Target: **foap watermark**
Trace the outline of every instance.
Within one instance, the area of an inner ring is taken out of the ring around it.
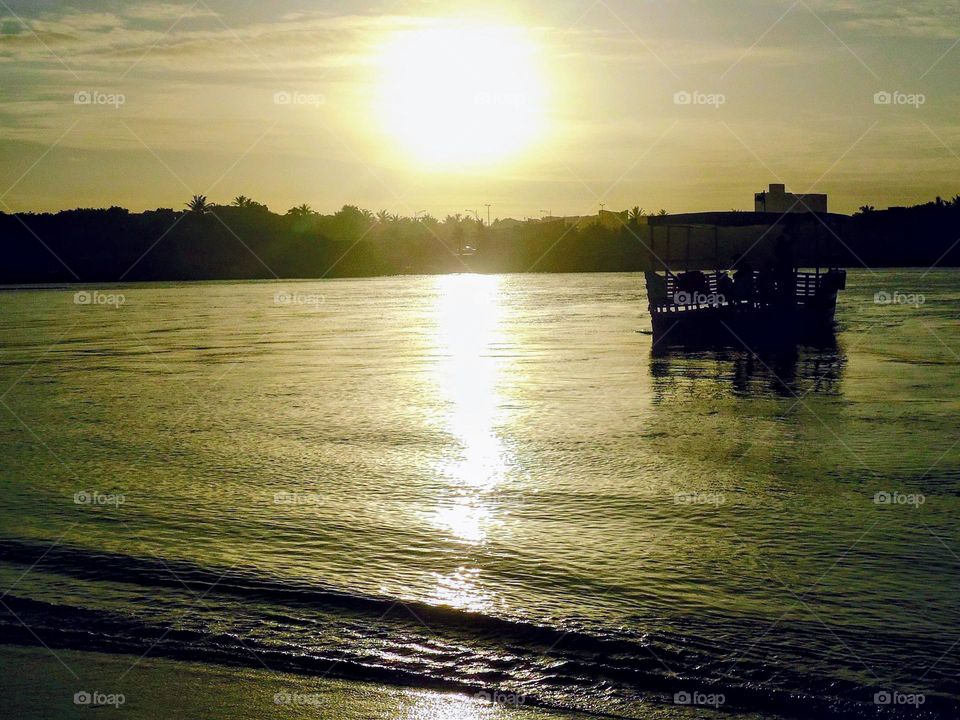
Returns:
[[[717,293],[700,293],[696,292],[692,293],[682,291],[674,293],[673,297],[675,305],[684,306],[701,306],[705,305],[713,307],[718,307],[726,302],[724,295]]]
[[[126,98],[124,94],[120,93],[112,93],[95,90],[90,91],[86,90],[80,90],[74,93],[74,104],[86,106],[111,106],[117,109],[126,103]]]
[[[325,304],[325,296],[314,293],[308,293],[279,291],[274,294],[274,304],[280,306],[311,306],[316,309]]]
[[[105,693],[97,690],[91,691],[81,690],[74,694],[73,701],[75,705],[93,707],[111,707],[118,708],[126,702],[125,696],[121,693]]]
[[[521,694],[498,691],[485,691],[478,691],[474,696],[477,700],[488,703],[492,705],[500,705],[512,707],[519,707],[525,704],[526,700],[525,696]]]
[[[878,291],[874,296],[874,303],[880,305],[903,305],[916,308],[918,309],[925,304],[926,300],[924,295],[919,293],[906,293],[895,291],[891,293],[886,291]]]
[[[109,307],[118,309],[125,304],[126,300],[125,295],[118,293],[106,293],[96,290],[90,291],[79,291],[73,294],[73,303],[76,305]]]
[[[102,493],[94,490],[90,491],[83,490],[74,494],[74,503],[78,505],[86,505],[102,507],[107,506],[119,507],[126,503],[126,498],[124,494],[116,493]]]
[[[722,493],[681,492],[674,494],[674,500],[675,504],[684,505],[710,505],[717,507],[726,503],[726,496]]]
[[[722,706],[725,702],[725,696],[720,693],[707,693],[696,691],[691,692],[685,691],[681,691],[674,694],[673,699],[676,705],[712,707],[716,709]]]
[[[288,692],[282,691],[275,693],[273,700],[275,705],[292,706],[317,707],[324,704],[324,700],[321,694],[317,693],[310,693]]]
[[[888,691],[884,690],[874,694],[873,700],[875,705],[892,706],[909,706],[918,707],[924,704],[926,699],[924,694],[918,693],[905,693],[893,690]]]
[[[318,505],[323,503],[323,497],[315,493],[304,493],[285,491],[281,491],[273,494],[273,504],[278,505]]]
[[[879,505],[904,506],[912,507],[918,509],[927,502],[925,495],[917,493],[903,493],[896,491],[888,492],[882,491],[876,493],[873,497],[874,504]]]
[[[881,106],[910,106],[918,109],[926,103],[926,95],[919,93],[906,93],[898,91],[891,92],[887,91],[880,91],[874,94],[874,104]]]
[[[725,94],[715,93],[706,93],[698,91],[679,91],[674,93],[673,99],[674,104],[680,106],[708,106],[717,109],[726,104],[727,100]]]
[[[314,93],[307,93],[296,91],[279,91],[274,93],[273,100],[275,105],[282,106],[298,106],[319,107],[327,103],[325,95]]]
[[[881,290],[873,295],[873,299],[874,305],[906,305],[910,307],[918,308],[927,303],[927,298],[921,293],[903,293],[896,289],[891,293],[885,290]]]

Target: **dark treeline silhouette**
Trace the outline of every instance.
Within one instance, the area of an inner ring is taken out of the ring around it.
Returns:
[[[960,196],[955,196],[951,201],[938,197],[935,201],[908,208],[892,208],[880,211],[865,205],[852,219],[846,236],[850,246],[865,263],[872,266],[917,266],[928,267],[936,263],[941,266],[959,266],[960,260]]]
[[[489,225],[473,218],[453,214],[441,221],[428,215],[412,218],[346,206],[332,215],[318,214],[305,204],[280,215],[243,195],[227,206],[215,205],[196,195],[184,210],[162,209],[134,214],[122,208],[69,210],[53,214],[0,214],[0,284],[268,278],[355,277],[409,273],[426,274],[456,272],[562,272],[639,271],[652,266],[646,247],[651,225],[670,222],[672,215],[645,216],[640,209],[591,217],[529,221],[499,220]],[[960,198],[913,207],[880,211],[865,207],[853,217],[829,215],[831,228],[844,242],[841,263],[851,267],[910,265],[960,265],[960,249],[952,247],[960,236]],[[779,218],[755,213],[707,213],[697,222],[726,226],[785,224],[802,241],[805,228],[823,235],[822,223],[812,216]]]

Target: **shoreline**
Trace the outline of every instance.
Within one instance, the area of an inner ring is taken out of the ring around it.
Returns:
[[[91,709],[107,714],[116,709],[124,719],[139,720],[167,718],[254,720],[277,718],[328,718],[332,720],[419,720],[429,718],[440,720],[583,720],[610,716],[524,706],[520,703],[492,702],[463,694],[358,681],[297,675],[258,668],[243,668],[216,664],[75,650],[57,650],[0,643],[0,687],[7,716],[28,720],[62,720],[88,716]],[[743,720],[759,720],[760,716],[652,705],[647,713],[629,716],[646,720],[691,720],[695,718],[737,717]]]
[[[244,284],[312,283],[319,282],[327,283],[366,280],[407,278],[427,278],[456,275],[506,276],[525,275],[535,276],[550,275],[644,275],[644,270],[594,270],[572,271],[444,271],[432,273],[400,273],[330,277],[318,276],[265,277],[175,278],[139,280],[87,280],[71,282],[62,281],[19,283],[0,283],[0,292],[50,291],[54,290],[69,291],[77,288],[132,287],[157,287]],[[930,268],[920,265],[883,265],[861,266],[851,265],[842,267],[849,272],[882,270],[921,271],[926,273],[953,272],[960,270],[960,265],[940,265]]]

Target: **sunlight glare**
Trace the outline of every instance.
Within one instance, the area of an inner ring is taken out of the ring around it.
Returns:
[[[456,572],[447,574],[434,573],[436,584],[433,595],[430,599],[431,603],[445,605],[473,612],[483,612],[488,611],[493,607],[492,599],[489,594],[482,591],[478,585],[480,570],[476,568],[470,568],[460,567]]]
[[[408,691],[407,694],[413,704],[404,716],[404,720],[492,720],[503,716],[502,711],[488,703],[482,703],[474,698],[459,695],[420,691]]]
[[[446,402],[447,409],[442,418],[443,429],[455,439],[456,447],[437,467],[437,472],[450,483],[451,495],[435,508],[431,520],[434,525],[466,544],[483,544],[490,528],[503,521],[494,516],[487,504],[486,496],[503,483],[512,465],[512,459],[498,431],[502,418],[502,398],[499,392],[501,370],[496,354],[498,346],[505,342],[502,325],[505,310],[500,297],[500,277],[481,275],[458,275],[437,277],[436,324],[435,342],[439,360],[433,371],[439,394]]]
[[[458,480],[463,487],[473,490],[490,490],[501,482],[507,468],[502,440],[496,430],[500,408],[500,398],[498,393],[499,369],[494,353],[496,345],[504,340],[500,328],[503,312],[499,296],[500,277],[480,275],[457,275],[438,278],[437,337],[438,350],[446,356],[436,370],[442,393],[449,403],[449,412],[446,419],[447,430],[460,442],[461,452],[443,468],[445,474]]]
[[[381,119],[387,133],[410,156],[423,166],[457,167],[488,165],[498,163],[530,147],[542,129],[543,82],[537,61],[537,47],[527,32],[519,28],[478,25],[443,25],[396,34],[381,56]]]

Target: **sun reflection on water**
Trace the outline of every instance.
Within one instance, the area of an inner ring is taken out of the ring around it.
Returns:
[[[460,275],[438,278],[436,345],[441,358],[436,371],[441,396],[447,400],[449,408],[445,421],[448,431],[460,443],[460,453],[441,470],[468,488],[490,489],[498,484],[506,469],[502,441],[496,431],[501,399],[498,393],[499,370],[496,355],[497,346],[504,342],[502,323],[504,310],[500,302],[500,278],[495,276]]]
[[[451,451],[435,470],[447,487],[430,518],[433,525],[457,542],[467,545],[483,545],[493,527],[502,522],[488,498],[504,481],[513,463],[499,431],[504,421],[501,388],[504,368],[500,351],[507,341],[504,326],[506,310],[502,302],[501,277],[480,275],[457,275],[437,277],[435,344],[438,360],[432,371],[439,396],[445,408],[440,420],[444,431],[452,437]],[[462,568],[455,574],[438,578],[437,600],[451,605],[478,608],[488,600],[475,590],[478,571]]]
[[[463,696],[420,693],[410,693],[413,703],[405,716],[405,720],[492,720],[502,716],[504,715],[491,705],[480,703],[475,699]]]
[[[479,588],[477,581],[480,575],[480,570],[476,568],[461,567],[452,573],[445,574],[435,573],[436,586],[431,599],[435,603],[447,605],[474,612],[482,612],[490,609],[493,604],[493,597]]]

